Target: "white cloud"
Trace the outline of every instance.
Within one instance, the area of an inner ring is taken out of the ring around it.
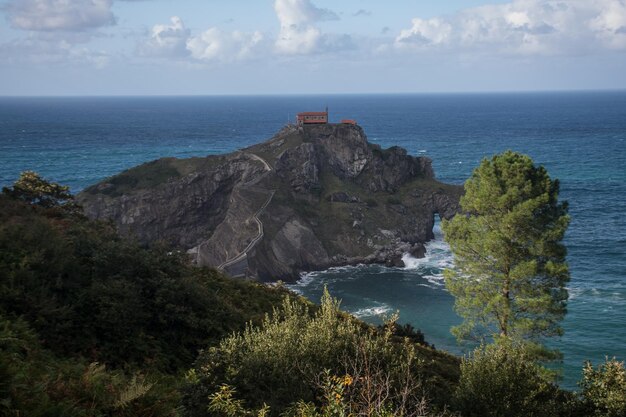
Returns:
[[[247,33],[240,31],[227,32],[215,27],[206,30],[197,35],[192,35],[191,31],[185,26],[181,18],[174,16],[170,19],[171,24],[158,24],[153,27],[150,33],[150,37],[139,44],[137,49],[140,56],[147,56],[169,58],[191,58],[198,61],[211,62],[229,62],[252,58],[257,55],[264,40],[264,35],[260,32]]]
[[[111,8],[113,0],[10,0],[3,6],[13,27],[20,29],[34,31],[77,31],[95,28],[116,23]]]
[[[466,51],[499,54],[547,55],[580,54],[604,48],[622,49],[626,47],[626,0],[514,0],[509,3],[484,6],[464,10],[445,18],[413,19],[411,27],[400,32],[395,41],[395,46],[402,49]]]
[[[230,32],[226,32],[216,28],[211,28],[196,36],[190,37],[187,42],[186,46],[192,57],[198,60],[205,61],[233,61],[251,58],[259,51],[259,47],[264,38],[261,32],[246,33],[238,31]]]
[[[275,44],[277,52],[288,55],[303,54],[308,54],[333,48],[333,43],[330,38],[322,34],[321,30],[313,24],[325,20],[337,20],[338,16],[333,12],[329,10],[316,7],[310,0],[275,0],[274,4],[274,8],[280,24],[280,32]]]
[[[190,55],[187,46],[187,42],[190,35],[190,30],[186,28],[182,20],[177,15],[170,18],[171,24],[160,24],[154,25],[151,31],[149,39],[139,44],[138,51],[140,55],[145,56],[182,57]]]
[[[320,47],[322,36],[321,32],[318,28],[311,26],[300,27],[294,26],[285,26],[287,27],[282,27],[278,38],[275,45],[278,52],[289,55],[296,54],[308,54],[317,51]]]
[[[440,19],[436,18],[425,20],[418,18],[414,18],[412,21],[412,28],[402,31],[396,40],[399,43],[405,43],[419,45],[435,45],[447,43],[452,33],[452,26],[448,23]]]
[[[278,18],[282,26],[292,26],[305,25],[324,20],[338,20],[337,14],[327,9],[318,8],[309,0],[276,0],[274,4],[274,8]]]
[[[603,41],[608,47],[616,49],[626,49],[626,1],[614,1],[606,0],[599,3],[604,3],[601,13],[591,20],[590,24],[590,28],[595,32],[597,37]]]

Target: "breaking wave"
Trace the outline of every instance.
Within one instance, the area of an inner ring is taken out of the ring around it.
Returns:
[[[416,258],[407,253],[403,255],[402,259],[405,265],[404,270],[409,271],[414,271],[424,278],[430,283],[439,286],[443,286],[443,270],[453,266],[453,257],[448,244],[444,241],[439,222],[437,221],[433,230],[435,238],[426,244],[426,252],[424,258]]]
[[[406,279],[417,279],[422,278],[428,282],[421,285],[433,288],[440,288],[444,286],[443,270],[453,266],[453,256],[448,245],[444,240],[438,218],[433,228],[434,238],[425,245],[425,256],[421,258],[416,258],[407,253],[401,257],[405,265],[403,268],[389,268],[379,265],[364,265],[333,267],[326,270],[301,273],[299,280],[295,283],[287,285],[288,288],[297,293],[302,295],[317,287],[325,285],[332,287],[334,283],[358,280],[362,273],[372,274],[383,274],[395,271],[401,271],[410,276]]]
[[[351,312],[351,314],[358,318],[374,317],[378,317],[383,316],[387,314],[393,310],[389,305],[384,304],[380,305],[371,307],[363,308]]]

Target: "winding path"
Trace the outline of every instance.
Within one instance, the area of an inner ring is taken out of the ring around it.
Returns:
[[[263,205],[252,217],[258,225],[258,234],[247,246],[241,253],[232,258],[227,260],[218,266],[217,269],[222,271],[229,266],[234,264],[240,261],[247,256],[247,253],[264,237],[263,225],[258,216],[270,203],[276,191],[271,189],[269,197]],[[255,154],[246,152],[249,156],[263,164],[267,172],[274,170],[263,158]],[[198,247],[196,254],[196,264],[199,264],[202,247],[206,242],[202,242]]]
[[[267,171],[272,171],[272,168],[264,159],[257,155],[252,153],[248,153],[252,158],[257,160],[263,163]]]
[[[245,258],[247,254],[264,236],[264,231],[263,224],[258,217],[270,203],[275,193],[275,190],[271,190],[268,198],[252,217],[257,224],[258,228],[257,236],[253,239],[241,253],[230,259],[228,259],[217,267],[218,270],[223,270],[228,267],[239,262]],[[261,157],[252,153],[247,153],[254,159],[260,161],[264,165],[267,172],[269,172],[273,170],[271,166]]]
[[[226,261],[217,267],[219,270],[223,270],[229,266],[243,260],[243,258],[247,256],[247,252],[248,252],[263,238],[264,234],[263,225],[257,216],[269,205],[276,191],[272,190],[269,197],[265,203],[261,207],[253,216],[253,220],[255,220],[258,226],[258,234],[239,255]]]

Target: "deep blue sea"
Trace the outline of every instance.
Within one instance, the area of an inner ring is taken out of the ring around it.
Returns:
[[[525,152],[561,181],[561,198],[569,201],[572,221],[565,240],[571,272],[569,311],[563,324],[565,336],[550,343],[563,352],[564,387],[575,388],[584,359],[599,363],[606,355],[626,359],[626,92],[571,93],[299,96],[213,97],[33,98],[0,98],[0,186],[10,185],[24,169],[34,170],[52,180],[69,185],[74,192],[122,170],[159,157],[172,156],[181,158],[228,152],[268,139],[299,111],[330,108],[331,120],[354,117],[365,130],[370,141],[386,147],[400,145],[411,154],[429,156],[440,181],[462,184],[482,158],[507,149]],[[445,290],[441,278],[441,268],[452,264],[450,254],[439,233],[437,239],[429,244],[427,257],[421,260],[407,259],[408,268],[391,269],[373,265],[304,274],[301,282],[292,287],[317,301],[324,285],[343,302],[342,307],[368,321],[379,322],[381,313],[400,312],[400,322],[409,322],[424,331],[428,340],[439,348],[462,354],[448,328],[459,321],[452,308],[453,300]]]

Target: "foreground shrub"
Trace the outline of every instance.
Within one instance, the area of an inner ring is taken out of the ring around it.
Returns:
[[[596,368],[588,361],[583,368],[583,378],[580,384],[582,391],[581,393],[584,401],[589,410],[593,410],[588,414],[600,417],[622,417],[626,416],[626,370],[624,367],[624,362],[619,362],[614,358],[600,365]]]
[[[417,415],[417,405],[422,404],[426,386],[423,379],[424,362],[417,353],[414,345],[408,342],[392,342],[392,325],[381,332],[354,320],[340,312],[338,303],[325,292],[320,309],[313,314],[302,304],[286,300],[282,308],[266,318],[261,327],[249,327],[243,332],[223,340],[219,346],[206,350],[199,358],[194,369],[188,376],[189,384],[184,399],[187,416],[204,416],[209,405],[208,397],[215,398],[225,384],[235,390],[241,402],[231,404],[258,410],[269,405],[272,415],[278,415],[296,404],[312,404],[319,407],[328,402],[329,375],[350,375],[350,384],[343,382],[341,395],[350,412],[356,415],[391,415],[406,416]],[[334,381],[335,387],[339,387],[338,382]]]
[[[298,401],[282,413],[280,417],[345,417],[352,416],[385,417],[402,417],[409,416],[432,417],[443,417],[452,416],[449,412],[434,413],[430,412],[427,401],[423,399],[419,402],[410,405],[410,409],[398,409],[384,399],[378,406],[371,409],[365,409],[359,404],[350,401],[350,390],[355,381],[349,374],[341,377],[333,376],[326,372],[324,378],[324,382],[322,387],[321,402],[319,406],[311,402]],[[270,408],[265,404],[257,410],[247,410],[242,401],[235,398],[236,391],[228,385],[224,385],[219,388],[219,391],[209,397],[210,401],[208,410],[212,415],[224,417],[264,417],[270,415]]]
[[[244,329],[248,322],[260,323],[266,313],[281,302],[287,290],[228,278],[213,270],[192,267],[185,255],[158,244],[149,248],[119,236],[111,223],[88,220],[80,213],[66,187],[47,182],[34,173],[26,172],[12,188],[4,188],[0,196],[0,416],[32,417],[45,416],[123,416],[150,417],[178,415],[179,387],[183,373],[195,360],[201,348],[217,344],[225,336]]]
[[[566,400],[563,393],[546,376],[546,372],[532,360],[524,350],[510,346],[498,345],[489,345],[475,350],[473,354],[462,361],[460,382],[454,397],[456,407],[465,416],[487,417],[491,416],[495,417],[504,416],[510,417],[549,416],[556,416],[561,414]]]
[[[146,248],[131,240],[120,237],[111,224],[89,220],[65,209],[67,204],[55,206],[46,199],[46,207],[14,197],[7,191],[0,195],[0,313],[11,318],[21,317],[27,321],[46,348],[61,356],[80,356],[115,367],[145,366],[169,372],[187,369],[192,364],[201,348],[216,344],[224,337],[245,327],[245,323],[251,320],[259,323],[265,314],[281,302],[286,290],[269,288],[248,282],[235,281],[211,270],[191,267],[186,256],[163,245]]]
[[[165,417],[174,416],[179,399],[174,378],[156,373],[147,376],[139,372],[127,373],[117,370],[107,370],[105,366],[97,363],[89,363],[76,359],[61,359],[42,347],[35,334],[24,320],[8,320],[0,315],[0,415],[20,417],[76,416],[95,417],[103,416],[118,417]]]

